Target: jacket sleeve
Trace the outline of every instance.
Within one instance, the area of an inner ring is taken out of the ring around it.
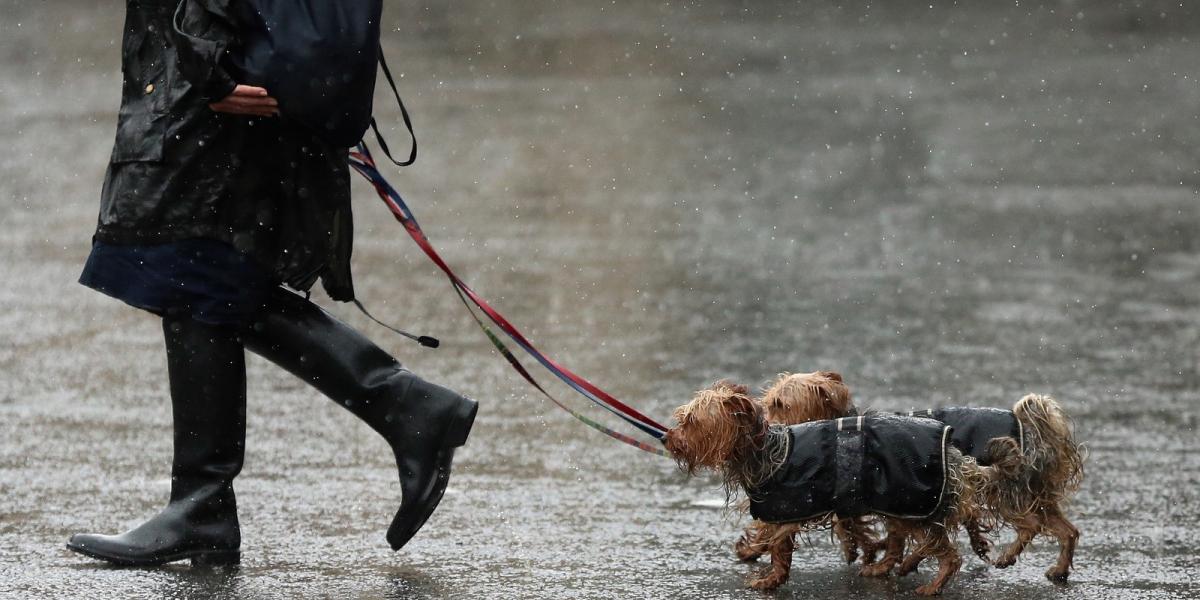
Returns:
[[[237,84],[223,65],[224,60],[237,43],[237,28],[230,5],[236,0],[181,0],[173,16],[171,34],[177,52],[179,72],[200,94],[206,102],[215,102],[229,95]]]

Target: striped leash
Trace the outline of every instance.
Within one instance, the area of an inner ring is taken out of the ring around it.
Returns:
[[[587,380],[555,362],[539,350],[503,316],[461,280],[435,250],[401,196],[380,173],[365,143],[360,143],[349,155],[349,165],[370,182],[379,196],[399,223],[403,226],[413,240],[450,280],[457,295],[477,324],[500,353],[522,377],[557,406],[587,425],[617,440],[647,452],[663,456],[670,456],[664,449],[635,439],[598,423],[563,404],[542,387],[495,333],[486,325],[473,308],[472,304],[481,311],[516,344],[562,381],[588,399],[661,442],[668,429],[649,417],[621,402]]]

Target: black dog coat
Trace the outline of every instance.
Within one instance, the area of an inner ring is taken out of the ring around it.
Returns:
[[[939,509],[945,492],[946,474],[946,452],[952,428],[928,419],[876,414],[799,424],[788,428],[787,459],[765,482],[748,492],[752,517],[767,522],[792,522],[812,519],[829,513],[848,518],[870,513],[909,519],[927,518]]]
[[[992,464],[987,449],[988,442],[995,437],[1011,437],[1016,440],[1020,448],[1024,451],[1023,427],[1012,411],[993,408],[948,407],[907,412],[908,416],[933,419],[953,428],[951,440],[955,447],[965,455],[975,458],[978,464],[985,466]]]

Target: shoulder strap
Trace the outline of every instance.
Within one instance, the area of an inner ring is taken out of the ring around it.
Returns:
[[[404,123],[410,134],[411,142],[411,150],[408,159],[402,162],[397,160],[393,157],[387,144],[380,132],[375,119],[371,118],[371,127],[382,150],[389,160],[398,166],[408,166],[414,163],[417,155],[417,142],[409,114],[399,94],[392,75],[385,59],[382,46],[379,46],[379,63],[399,105]]]

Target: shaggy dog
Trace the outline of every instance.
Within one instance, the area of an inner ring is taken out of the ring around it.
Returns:
[[[1075,442],[1069,418],[1058,403],[1049,396],[1029,394],[1016,403],[1011,412],[1018,431],[1015,437],[1009,435],[960,445],[959,450],[977,459],[980,465],[991,466],[996,473],[978,490],[983,509],[978,519],[965,524],[971,539],[972,548],[984,560],[1003,568],[1013,565],[1025,547],[1038,533],[1055,537],[1061,547],[1057,562],[1046,573],[1047,578],[1060,582],[1068,577],[1080,532],[1065,518],[1064,505],[1082,483],[1084,450]],[[768,388],[761,400],[773,421],[788,424],[855,415],[858,413],[840,376],[834,372],[784,375]],[[909,413],[936,419],[965,432],[976,425],[981,412],[998,413],[995,409],[942,409]],[[1016,530],[1016,539],[993,562],[989,558],[989,545],[983,533],[1002,523]],[[869,540],[870,538],[854,531],[834,528],[844,548],[851,547],[857,540]],[[740,557],[744,552],[751,561],[758,556],[753,553],[756,539],[745,535],[738,547]],[[857,541],[860,546],[871,548],[868,541]],[[866,529],[861,522],[855,524],[857,529]],[[954,441],[960,443],[960,436],[956,434]]]
[[[1065,582],[1073,565],[1074,552],[1080,532],[1066,517],[1064,509],[1069,499],[1080,488],[1084,472],[1083,465],[1086,454],[1082,446],[1075,442],[1070,419],[1055,400],[1049,396],[1030,393],[1015,404],[1012,411],[1021,426],[1024,440],[1019,441],[1008,436],[991,439],[986,446],[990,461],[1001,476],[991,479],[980,489],[981,501],[996,520],[1016,530],[1016,538],[994,561],[995,567],[1004,568],[1012,565],[1030,541],[1038,534],[1048,535],[1057,539],[1060,549],[1057,561],[1045,574],[1051,580]]]
[[[760,400],[768,422],[772,424],[791,425],[812,421],[833,419],[858,414],[849,390],[840,374],[832,371],[817,371],[812,373],[780,374],[766,390]],[[861,549],[862,562],[864,566],[874,563],[876,555],[884,546],[874,532],[869,517],[838,518],[832,518],[832,533],[839,542],[846,562],[853,563],[858,557]],[[758,538],[762,535],[786,535],[790,529],[792,536],[805,532],[805,527],[800,524],[765,527],[760,523],[752,523],[735,544],[735,554],[741,561],[750,562],[757,560],[766,550],[766,540]]]
[[[862,568],[865,574],[887,573],[900,561],[899,572],[911,572],[923,558],[935,557],[940,568],[933,581],[916,589],[919,595],[937,595],[961,566],[961,558],[950,536],[962,522],[976,518],[976,489],[985,485],[986,475],[974,462],[949,444],[949,429],[929,420],[894,416],[873,416],[864,418],[814,422],[790,427],[769,424],[762,404],[752,399],[746,387],[720,381],[674,411],[677,425],[666,433],[666,448],[689,475],[706,468],[721,474],[730,498],[743,490],[751,501],[751,512],[769,496],[777,507],[816,501],[815,506],[842,506],[846,497],[856,500],[847,517],[875,514],[884,523],[889,543],[882,561]],[[775,589],[788,579],[796,529],[807,530],[827,526],[837,510],[831,509],[813,516],[769,522],[767,517],[760,517],[754,536],[771,556],[772,569],[750,583],[756,589]],[[888,460],[888,450],[881,450],[881,442],[866,443],[878,431],[901,432],[890,438],[898,455],[909,449],[908,457],[927,449],[916,445],[918,440],[936,443],[937,469],[905,459],[903,466],[924,470],[924,476],[937,475],[932,487],[930,477],[912,482],[887,480],[887,490],[872,486],[886,479],[872,479],[868,468],[846,471],[846,457],[863,462]],[[777,474],[804,471],[791,464],[793,454],[817,452],[822,480],[832,488],[835,470],[837,493],[799,481],[802,493],[790,494],[799,488],[778,487]],[[819,449],[798,446],[792,441],[813,433],[824,435],[836,424],[836,453],[828,443]],[[909,517],[880,506],[901,498],[917,503],[925,513]],[[859,442],[859,452],[843,451],[843,421],[850,421],[847,440]],[[917,542],[908,558],[903,557],[903,542],[910,538]],[[902,448],[910,439],[913,446]]]

